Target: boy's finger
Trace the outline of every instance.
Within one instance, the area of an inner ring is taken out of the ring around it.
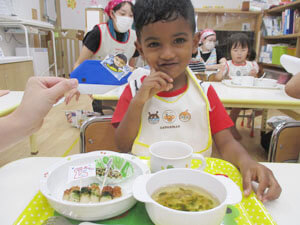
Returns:
[[[167,81],[169,82],[173,82],[173,78],[167,74],[163,72],[157,72],[159,75],[161,77]]]
[[[264,176],[260,179],[259,183],[256,193],[258,199],[262,201],[263,200],[263,196],[266,189],[269,185],[269,181],[268,177]]]
[[[246,172],[243,177],[243,188],[245,197],[249,196],[251,192],[252,187],[251,186],[251,174],[250,170]]]
[[[270,183],[269,188],[266,194],[263,196],[262,201],[264,202],[276,199],[279,197],[282,191],[281,187],[280,186],[277,182],[274,177],[271,177],[270,179]]]

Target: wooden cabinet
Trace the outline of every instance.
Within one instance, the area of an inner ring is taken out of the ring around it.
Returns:
[[[216,32],[221,31],[230,32],[239,31],[254,32],[254,47],[257,52],[259,48],[260,34],[260,27],[262,16],[262,12],[246,11],[237,10],[229,9],[217,8],[209,9],[203,8],[205,9],[194,9],[197,17],[197,26],[198,30],[202,30],[208,28],[214,29]],[[223,38],[217,36],[217,39]]]
[[[278,43],[287,44],[291,44],[296,47],[296,57],[300,57],[300,24],[295,22],[294,20],[295,25],[295,29],[296,33],[280,35],[268,36],[261,36],[260,42],[260,46],[263,46],[269,44],[280,44]],[[280,18],[281,17],[282,19],[282,13],[286,11],[284,10],[291,9],[296,9],[300,10],[300,0],[298,0],[293,2],[267,10],[266,9],[263,13],[263,18],[268,16],[272,16]],[[259,63],[265,68],[270,68],[278,70],[284,71],[283,67],[280,65],[269,63]],[[260,54],[260,48],[259,50],[258,54]]]
[[[30,77],[34,75],[33,66],[33,65],[32,61],[22,61],[24,62],[20,62],[8,63],[0,64],[0,89],[8,89],[14,91],[24,91],[27,81]]]

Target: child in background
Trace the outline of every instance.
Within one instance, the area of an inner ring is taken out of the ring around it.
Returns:
[[[223,56],[222,52],[218,51],[216,47],[216,41],[217,43],[216,35],[215,31],[211,29],[205,29],[200,32],[200,46],[194,51],[193,52],[192,59],[196,59],[205,64],[206,72],[208,74],[216,73],[216,80],[222,80],[225,67],[226,60]]]
[[[231,35],[228,41],[227,51],[230,59],[226,63],[227,67],[225,77],[229,77],[231,79],[236,76],[256,76],[259,70],[258,64],[254,61],[256,56],[255,52],[251,46],[250,40],[246,34],[242,33],[236,33]],[[233,135],[236,140],[240,140],[242,137],[236,128],[236,121],[238,117],[241,110],[240,108],[233,108],[230,113],[230,116],[235,125],[231,127],[231,131]],[[250,126],[251,120],[248,120],[248,126]],[[256,115],[259,115],[260,111],[257,111]]]
[[[258,199],[266,201],[278,198],[281,192],[281,188],[270,170],[264,166],[251,159],[247,152],[233,137],[229,129],[233,124],[212,86],[206,83],[199,83],[192,71],[187,67],[193,51],[198,45],[199,39],[194,33],[195,29],[194,9],[190,0],[136,0],[134,15],[137,37],[136,46],[140,54],[147,62],[150,67],[150,74],[139,80],[131,81],[121,96],[111,122],[116,127],[116,141],[120,150],[124,152],[131,152],[136,155],[149,156],[149,146],[153,143],[164,140],[174,140],[184,142],[192,146],[195,151],[209,157],[211,153],[212,137],[218,149],[224,159],[229,161],[239,168],[243,178],[244,195],[248,196],[252,190],[251,181],[259,182],[257,193]]]

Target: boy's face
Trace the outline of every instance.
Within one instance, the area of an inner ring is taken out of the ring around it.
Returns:
[[[199,36],[197,35],[193,36],[193,33],[188,22],[183,18],[183,17],[179,17],[173,21],[160,21],[144,26],[141,31],[140,39],[136,43],[136,47],[140,53],[142,57],[146,60],[150,68],[166,73],[174,79],[183,74],[191,58],[193,49],[197,48],[199,40]]]
[[[116,56],[114,58],[114,64],[120,68],[124,66],[125,66],[125,64],[124,60]]]

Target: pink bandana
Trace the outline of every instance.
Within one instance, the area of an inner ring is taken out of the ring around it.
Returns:
[[[216,35],[217,34],[213,31],[215,30],[209,29],[204,29],[206,30],[201,31],[200,36],[201,34],[200,39],[200,43],[202,43],[205,38],[212,35]]]
[[[106,7],[104,11],[105,11],[105,14],[106,12],[108,16],[112,16],[110,14],[110,12],[114,7],[123,2],[131,2],[131,0],[110,0]]]

